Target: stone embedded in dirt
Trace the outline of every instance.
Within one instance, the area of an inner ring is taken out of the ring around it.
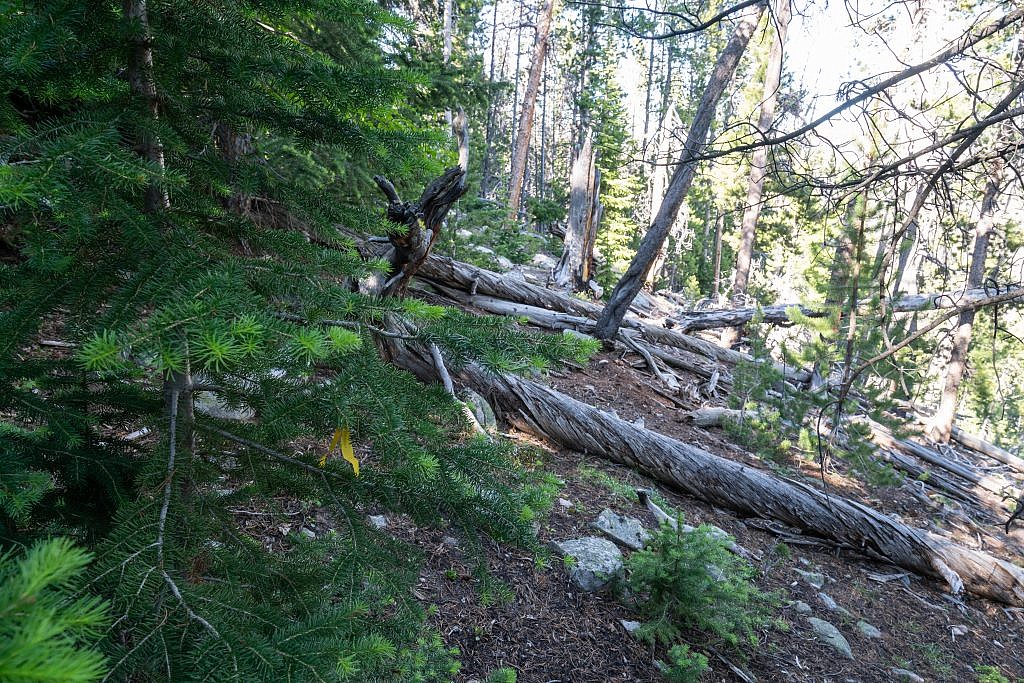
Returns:
[[[812,628],[821,641],[829,645],[847,659],[853,659],[852,650],[847,640],[837,628],[832,624],[826,621],[813,617],[808,617],[808,622],[811,624]]]
[[[569,500],[564,498],[559,498],[558,501],[559,505],[563,508],[569,509],[573,507],[573,503]]]
[[[812,610],[811,606],[807,603],[802,601],[796,601],[793,605],[794,610],[799,614],[810,614]]]
[[[371,515],[367,518],[372,527],[379,529],[384,529],[388,527],[389,523],[387,517],[384,515]]]
[[[304,537],[308,539],[316,539],[316,533],[312,530],[307,527],[301,527],[300,534]]]
[[[847,617],[852,617],[851,613],[845,608],[837,604],[834,599],[824,592],[819,592],[818,597],[828,610],[835,612]]]
[[[826,579],[824,575],[818,572],[810,572],[797,569],[793,569],[807,584],[816,589],[820,589],[824,587]]]
[[[457,548],[459,544],[458,539],[453,536],[447,535],[442,538],[442,544],[448,547],[453,548]]]
[[[615,541],[634,550],[642,550],[651,535],[644,527],[640,520],[620,514],[606,508],[600,514],[592,525]]]
[[[622,619],[620,619],[620,623],[627,632],[631,634],[638,630],[642,626],[641,622]]]
[[[534,266],[545,268],[553,268],[559,263],[556,259],[549,255],[542,253],[537,253],[532,257],[531,262]]]
[[[570,579],[581,589],[588,592],[596,591],[607,585],[612,578],[621,572],[623,565],[623,557],[617,546],[609,540],[595,537],[586,537],[551,543],[552,549],[564,556],[572,557],[569,571]]]
[[[913,672],[902,668],[892,668],[890,671],[894,678],[894,680],[901,681],[908,683],[924,683],[925,679]]]
[[[865,637],[871,639],[878,639],[882,638],[882,633],[877,627],[863,620],[859,620],[856,625],[857,630]]]
[[[964,636],[968,634],[969,630],[967,626],[962,624],[959,624],[950,626],[951,637],[955,640],[956,637],[960,637]]]

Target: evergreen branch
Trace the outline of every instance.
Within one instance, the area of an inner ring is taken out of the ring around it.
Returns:
[[[199,424],[198,428],[217,435],[270,457],[323,477],[329,477],[344,481],[345,478],[337,474],[326,471],[279,452],[259,443],[216,427]]]

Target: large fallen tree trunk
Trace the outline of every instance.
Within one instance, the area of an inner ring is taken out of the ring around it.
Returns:
[[[860,503],[822,492],[804,483],[774,476],[634,425],[536,382],[508,375],[492,373],[471,364],[460,371],[459,378],[477,392],[489,398],[501,416],[515,427],[572,449],[629,465],[694,497],[750,515],[777,520],[819,536],[833,539],[918,573],[943,579],[955,593],[963,590],[1016,606],[1024,606],[1024,569],[982,552],[968,549],[931,534],[908,527]],[[427,380],[437,377],[429,352],[392,338],[392,360]]]
[[[1000,462],[1019,472],[1024,474],[1024,460],[1017,456],[976,436],[965,432],[961,429],[954,426],[951,433],[951,438],[966,447]]]
[[[493,300],[498,299],[517,305],[518,312],[513,313],[531,318],[531,322],[556,329],[581,329],[579,318],[596,319],[602,309],[600,305],[585,301],[539,286],[437,255],[431,255],[420,268],[418,276],[432,283],[467,292],[474,298],[462,299],[465,303],[478,304],[485,310],[496,313],[510,313],[497,310],[499,304]],[[757,363],[751,355],[724,348],[705,340],[644,322],[633,316],[626,316],[621,327],[639,331],[645,340],[732,365],[742,362]],[[773,362],[773,367],[788,380],[799,383],[807,383],[811,374],[805,370]],[[558,313],[573,316],[560,323]],[[480,296],[493,298],[481,300]]]

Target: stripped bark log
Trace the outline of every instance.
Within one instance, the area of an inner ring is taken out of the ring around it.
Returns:
[[[1018,472],[1024,473],[1024,460],[1017,456],[974,435],[969,434],[957,427],[953,427],[951,435],[953,440],[970,449],[987,456],[1010,467]]]
[[[1024,606],[1024,568],[903,524],[859,502],[827,494],[801,482],[775,476],[634,425],[536,382],[505,374],[494,374],[472,363],[461,370],[459,380],[488,399],[502,418],[517,428],[575,450],[600,456],[635,468],[694,497],[753,516],[777,520],[819,536],[850,545],[869,556],[883,559],[925,576],[942,578],[954,593],[967,592],[1015,606]],[[390,360],[426,380],[434,380],[436,371],[428,350],[397,337],[388,338]]]
[[[869,420],[851,417],[851,421],[865,423],[871,430],[872,441],[878,448],[878,457],[895,468],[922,482],[929,487],[980,510],[991,521],[1008,513],[1004,500],[1006,486],[1001,486],[989,480],[970,467],[954,462],[921,444],[895,437],[885,427]],[[727,421],[742,422],[744,411],[719,407],[706,407],[691,412],[687,415],[698,427],[721,426]],[[943,471],[930,470],[916,462],[913,457]],[[969,483],[964,483],[947,475],[954,475]]]
[[[886,560],[926,576],[943,578],[955,593],[964,590],[1012,605],[1024,605],[1024,569],[984,553],[962,547],[939,537],[902,524],[858,502],[826,494],[802,482],[777,477],[636,426],[537,383],[517,377],[492,374],[473,364],[462,369],[460,379],[491,400],[503,418],[518,428],[572,449],[593,454],[636,468],[692,496],[746,514],[781,521],[814,534],[846,543],[872,556]],[[412,370],[432,368],[432,363],[419,360],[408,351],[394,356],[397,363]]]
[[[473,299],[489,312],[500,313],[498,299],[516,306],[510,314],[528,316],[532,322],[558,329],[570,328],[588,332],[594,328],[582,326],[580,319],[596,320],[602,309],[600,305],[571,297],[562,293],[437,255],[430,255],[417,274],[429,282],[453,289],[462,290],[471,294],[492,297],[492,300]],[[749,354],[722,348],[711,342],[644,322],[633,316],[627,316],[621,326],[631,330],[638,330],[646,341],[680,350],[722,363],[733,365],[742,362],[759,363]],[[773,363],[773,367],[790,381],[802,384],[810,380],[810,372],[799,368]],[[565,327],[559,321],[558,313],[567,314],[577,319],[567,319]],[[529,307],[543,310],[533,312]],[[549,326],[541,320],[551,321]]]

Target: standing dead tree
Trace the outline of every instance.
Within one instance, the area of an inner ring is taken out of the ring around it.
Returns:
[[[557,0],[546,0],[540,12],[534,46],[534,50],[513,151],[510,176],[509,217],[515,219],[519,212],[525,178],[526,165],[538,94],[546,56],[552,19]]]
[[[561,288],[571,287],[574,291],[587,291],[593,270],[593,253],[597,233],[603,210],[599,200],[601,175],[596,166],[596,154],[592,148],[592,133],[588,132],[583,146],[573,165],[570,181],[570,206],[562,256],[551,275],[552,283]]]
[[[744,211],[741,224],[740,243],[736,255],[736,267],[732,292],[733,305],[742,305],[747,289],[757,226],[763,204],[764,186],[767,175],[769,147],[760,147],[753,150]],[[783,51],[791,15],[790,0],[779,0],[776,4],[772,15],[775,20],[775,36],[768,56],[760,110],[757,122],[757,130],[762,136],[767,136],[773,124],[781,81],[783,61]],[[722,345],[728,347],[734,344],[739,335],[737,328],[730,327],[723,330]]]
[[[378,275],[371,278],[365,291],[385,296],[404,294],[411,279],[423,264],[438,236],[444,220],[450,208],[467,191],[466,176],[468,165],[468,126],[465,113],[461,108],[453,121],[453,129],[458,142],[459,154],[459,165],[449,168],[427,185],[419,199],[414,202],[402,201],[394,185],[387,179],[381,176],[374,176],[374,180],[388,200],[387,215],[388,220],[400,227],[388,236],[391,248],[385,258],[391,263],[387,279],[382,282]]]

